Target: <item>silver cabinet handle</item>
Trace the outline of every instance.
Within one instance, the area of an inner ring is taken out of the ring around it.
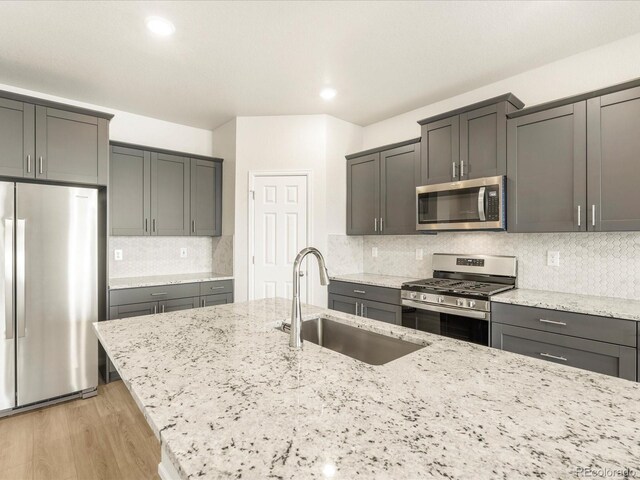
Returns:
[[[161,306],[161,313],[165,313],[165,306],[163,303]]]
[[[564,322],[549,320],[540,318],[539,320],[541,323],[545,323],[562,326],[566,326],[567,324]]]
[[[377,232],[378,219],[376,218],[374,218],[374,231]]]
[[[355,293],[362,294],[366,294],[366,291],[362,290],[355,290],[354,288],[353,292]]]
[[[192,220],[192,233],[195,233],[195,220]]]
[[[364,312],[362,316],[366,317],[367,315],[368,310],[367,306],[363,304],[362,307],[364,310]]]
[[[357,301],[355,304],[355,315],[358,316],[359,316],[359,314],[358,307],[359,309],[359,304]]]
[[[41,156],[39,156],[39,174],[43,174],[43,157]]]
[[[151,293],[151,296],[162,296],[167,295],[167,292],[161,292],[157,293]]]
[[[577,209],[578,215],[578,219],[577,224],[579,228],[581,225],[581,205],[578,205]]]
[[[484,209],[486,186],[485,188],[484,186],[479,189],[478,196],[477,204],[479,216],[480,221],[484,221],[486,220],[485,209]]]
[[[13,219],[5,219],[5,239],[4,237],[5,245],[5,302],[5,339],[11,339],[14,337],[13,324],[14,305],[13,300],[13,238],[14,234],[13,229]]]
[[[16,310],[18,334],[18,338],[26,337],[26,275],[25,240],[26,220],[22,219],[18,219],[16,223]]]
[[[384,231],[383,230],[383,219],[384,218],[380,217],[380,232]]]
[[[152,221],[152,230],[155,234],[156,230],[156,221],[155,217]]]
[[[31,154],[27,155],[27,173],[31,173]]]
[[[540,356],[547,358],[549,358],[562,361],[567,361],[567,358],[560,356],[558,356],[542,352],[541,351]]]
[[[205,307],[205,302],[207,301],[203,298],[201,301],[201,307]]]
[[[454,161],[452,164],[452,178],[456,178],[457,174],[456,176],[456,164]]]
[[[157,312],[157,305],[154,305],[153,309],[153,313],[156,314]]]
[[[460,162],[460,178],[464,177],[465,173],[464,172],[464,162],[462,159]]]
[[[148,220],[149,219],[145,218],[145,224],[144,231],[147,232],[148,232]]]
[[[592,226],[596,227],[596,206],[594,203],[592,206]]]
[[[218,290],[226,288],[223,286],[216,286],[214,287],[210,287],[210,290]],[[301,276],[303,276],[303,272],[301,272]]]

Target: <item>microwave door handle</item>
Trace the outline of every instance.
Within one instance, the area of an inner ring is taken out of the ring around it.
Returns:
[[[478,195],[478,207],[479,217],[480,221],[486,221],[485,208],[485,197],[486,187],[482,186],[479,190]]]

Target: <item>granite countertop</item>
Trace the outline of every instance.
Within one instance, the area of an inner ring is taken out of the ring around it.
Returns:
[[[640,476],[640,384],[325,309],[303,306],[304,317],[319,313],[343,323],[427,345],[422,349],[382,366],[372,366],[305,341],[303,351],[290,350],[286,334],[274,328],[289,316],[290,301],[282,299],[267,299],[93,324],[101,342],[161,443],[163,451],[181,478],[319,478],[323,475],[336,478],[577,478],[577,468],[606,469],[633,469]]]
[[[362,284],[386,287],[391,288],[400,289],[403,283],[417,280],[412,277],[395,276],[363,273],[355,273],[357,274],[330,275],[331,280],[350,282]]]
[[[140,287],[200,282],[209,281],[234,279],[232,275],[226,275],[209,272],[201,273],[152,276],[113,278],[109,279],[109,289],[113,290]]]
[[[605,297],[528,289],[515,289],[491,297],[492,302],[496,302],[551,309],[608,317],[640,321],[640,300]]]

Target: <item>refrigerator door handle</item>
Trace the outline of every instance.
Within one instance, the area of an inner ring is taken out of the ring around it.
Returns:
[[[5,276],[4,280],[5,290],[5,339],[13,339],[14,336],[13,325],[14,306],[13,299],[13,219],[5,219],[5,237],[4,241],[5,247],[5,264]]]
[[[26,219],[17,219],[16,226],[16,310],[18,338],[26,337],[26,283],[25,274],[26,270],[25,259],[25,237]]]

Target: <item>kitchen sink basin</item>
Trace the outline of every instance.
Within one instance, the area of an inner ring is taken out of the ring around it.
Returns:
[[[424,346],[358,328],[323,317],[302,321],[302,336],[304,341],[308,341],[371,365],[382,365],[425,347]],[[284,325],[283,330],[289,333],[289,325]]]

